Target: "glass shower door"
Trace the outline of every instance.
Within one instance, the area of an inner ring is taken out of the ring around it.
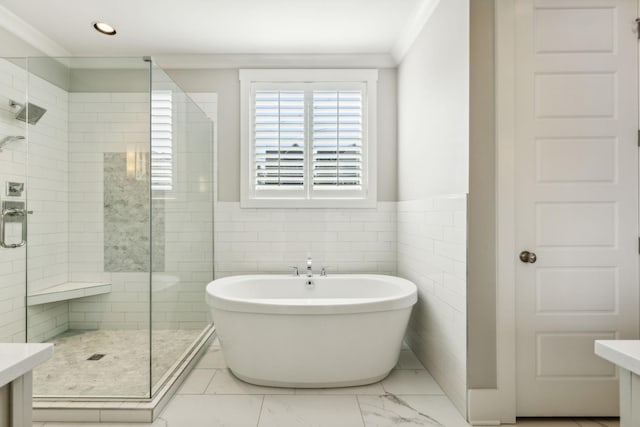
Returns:
[[[151,303],[152,389],[153,393],[170,375],[177,364],[187,356],[190,349],[210,325],[209,311],[204,298],[206,284],[213,279],[213,153],[211,121],[197,105],[178,87],[164,71],[154,65],[152,69],[151,112],[151,155],[150,159],[152,220],[152,258]]]
[[[27,253],[27,337],[29,342],[54,342],[54,357],[34,371],[34,395],[48,397],[123,398],[143,399],[150,397],[150,299],[149,284],[150,198],[148,165],[150,105],[149,101],[150,65],[141,58],[29,58],[28,101],[48,110],[37,123],[29,124],[28,191],[29,225]]]
[[[25,204],[26,194],[23,190],[20,194],[8,192],[10,183],[24,183],[26,179],[27,139],[27,126],[25,122],[16,119],[17,109],[11,106],[13,102],[22,103],[26,102],[27,80],[26,59],[0,59],[0,207],[7,202],[11,203],[18,202]],[[26,285],[26,267],[25,260],[26,246],[20,244],[22,240],[22,223],[8,220],[1,236],[0,257],[0,342],[24,342],[26,333],[24,323],[25,309],[24,296]]]

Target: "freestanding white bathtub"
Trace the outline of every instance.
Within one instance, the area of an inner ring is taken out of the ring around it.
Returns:
[[[308,278],[301,276],[268,275],[234,276],[218,279],[208,284],[206,296],[226,361],[232,372],[242,380],[259,385],[306,388],[353,386],[376,382],[385,377],[396,364],[412,307],[417,300],[416,286],[411,281],[391,276],[349,274],[345,275],[313,276],[313,286],[307,285]]]

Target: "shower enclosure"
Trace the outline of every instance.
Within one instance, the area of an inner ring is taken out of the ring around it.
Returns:
[[[0,60],[0,278],[0,342],[54,342],[54,358],[34,371],[33,389],[35,397],[87,399],[151,399],[192,355],[192,351],[211,335],[211,323],[204,299],[205,285],[213,279],[213,247],[212,124],[203,111],[149,58],[10,58]]]

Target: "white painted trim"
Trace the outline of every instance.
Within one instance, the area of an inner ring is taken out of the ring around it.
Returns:
[[[396,64],[400,63],[411,47],[432,15],[441,0],[423,0],[418,6],[413,14],[413,20],[408,23],[404,26],[404,30],[397,39],[391,49],[390,53]]]
[[[315,81],[322,82],[349,82],[354,81],[372,83],[378,82],[378,71],[367,69],[241,69],[239,72],[239,79],[243,82],[311,82]]]
[[[377,92],[378,70],[374,69],[239,69],[240,88],[241,162],[240,172],[241,176],[240,203],[242,208],[336,208],[340,207],[355,208],[375,208],[377,203]],[[304,200],[291,198],[264,198],[256,197],[249,181],[249,172],[252,168],[252,156],[250,147],[251,121],[250,113],[252,103],[251,84],[258,82],[279,82],[286,83],[309,82],[362,82],[366,84],[367,101],[366,110],[367,135],[366,154],[366,184],[367,192],[365,198],[317,198]]]
[[[498,389],[468,390],[468,419],[474,425],[495,425],[501,423],[514,423],[516,415],[516,326],[515,303],[515,170],[515,96],[516,92],[515,79],[515,28],[516,15],[515,0],[495,1],[496,56],[496,162],[497,246],[497,377]]]
[[[154,61],[164,69],[218,69],[241,68],[395,68],[397,64],[389,54],[255,54],[212,54],[190,55],[164,55],[154,55]]]
[[[71,56],[71,53],[31,25],[4,7],[0,5],[0,26],[17,37],[21,39],[46,55],[54,57],[62,57]]]

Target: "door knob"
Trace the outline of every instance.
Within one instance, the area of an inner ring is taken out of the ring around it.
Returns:
[[[534,263],[537,261],[537,257],[535,253],[534,252],[530,252],[525,250],[526,251],[522,251],[519,255],[520,260],[525,263]]]

